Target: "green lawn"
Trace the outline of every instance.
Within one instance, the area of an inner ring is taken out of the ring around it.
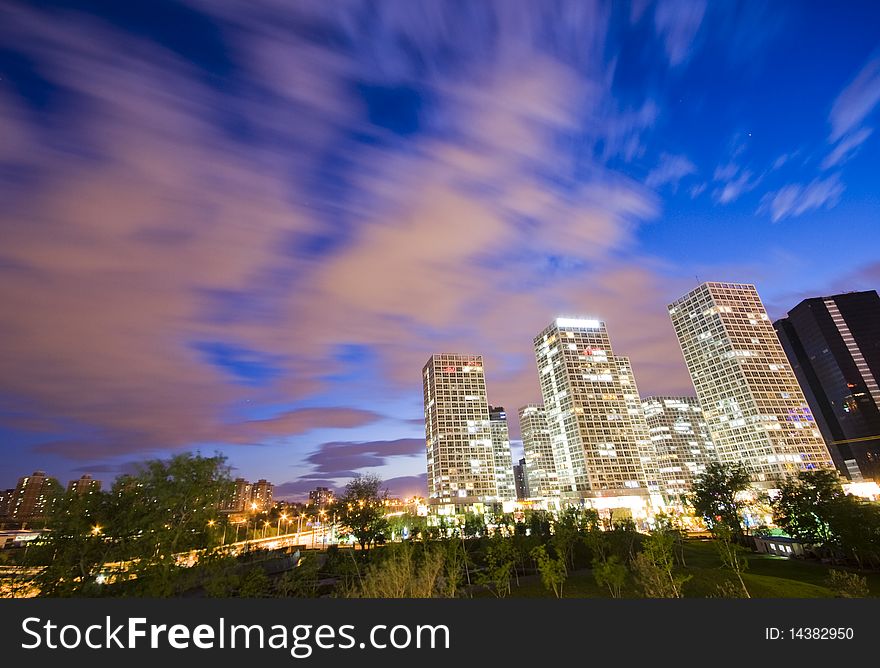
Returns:
[[[820,598],[834,596],[825,585],[831,566],[811,561],[789,559],[762,554],[747,554],[748,566],[743,576],[752,598]],[[735,576],[722,568],[712,540],[690,540],[685,543],[684,555],[687,566],[681,570],[692,577],[683,587],[685,597],[704,597],[717,595],[717,586],[726,581],[735,582]],[[564,597],[581,598],[609,597],[608,591],[597,586],[591,570],[585,569],[572,572],[564,584]],[[531,598],[552,596],[552,592],[545,590],[537,576],[520,577],[520,586],[513,582],[511,596],[516,597]],[[880,573],[862,573],[867,579],[872,596],[880,596]],[[625,597],[639,597],[637,585],[630,579],[624,591]],[[489,591],[473,592],[476,597],[493,596]]]

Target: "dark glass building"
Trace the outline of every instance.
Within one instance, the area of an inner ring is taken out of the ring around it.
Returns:
[[[880,298],[875,290],[847,293],[804,300],[774,325],[787,355],[797,376],[838,469],[852,480],[871,479],[880,481],[880,356]]]
[[[529,497],[528,482],[526,474],[526,461],[523,457],[513,468],[516,497],[519,500],[523,500]]]

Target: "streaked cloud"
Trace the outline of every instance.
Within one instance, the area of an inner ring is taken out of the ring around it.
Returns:
[[[645,182],[648,187],[658,188],[668,184],[673,190],[677,189],[679,183],[683,178],[697,173],[697,168],[686,156],[667,154],[662,154],[659,162],[647,175]]]
[[[844,136],[858,129],[880,102],[880,56],[875,56],[869,59],[853,80],[846,86],[833,103],[829,117],[831,128],[830,141],[835,142]]]
[[[807,184],[790,184],[785,186],[777,191],[766,194],[761,201],[758,213],[767,212],[774,223],[789,217],[799,216],[809,211],[821,208],[831,208],[837,204],[844,190],[844,186],[841,181],[838,174],[834,174],[824,179],[816,179]]]

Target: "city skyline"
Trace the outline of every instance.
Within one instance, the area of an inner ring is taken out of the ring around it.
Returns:
[[[425,490],[423,425],[417,370],[437,350],[474,351],[486,359],[488,400],[510,410],[542,401],[529,342],[552,318],[571,314],[608,321],[616,348],[627,354],[643,397],[693,394],[664,306],[705,280],[755,283],[774,321],[805,298],[878,288],[880,272],[873,236],[880,141],[873,131],[880,102],[880,55],[873,4],[729,3],[476,3],[460,9],[445,3],[352,3],[332,9],[319,2],[236,12],[225,6],[168,0],[146,13],[125,4],[96,10],[87,3],[5,3],[0,10],[0,125],[5,140],[0,152],[0,302],[0,448],[0,489],[37,469],[67,481],[89,472],[106,483],[137,461],[188,450],[227,454],[235,477],[275,482],[277,498],[301,497],[316,486],[341,487],[353,473],[379,473],[401,497]],[[519,440],[518,420],[510,419],[510,439]]]

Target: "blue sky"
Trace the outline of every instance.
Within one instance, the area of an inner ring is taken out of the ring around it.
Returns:
[[[880,73],[880,12],[873,3],[783,2],[360,2],[239,3],[161,2],[7,2],[0,6],[0,322],[0,487],[39,467],[65,480],[87,471],[108,480],[137,461],[189,449],[227,454],[237,476],[270,479],[292,497],[318,484],[338,485],[357,472],[377,472],[399,493],[421,491],[424,481],[420,368],[433,351],[484,354],[490,400],[509,409],[540,399],[530,339],[558,314],[581,314],[606,319],[616,352],[631,356],[641,393],[692,393],[664,306],[703,279],[755,282],[773,318],[808,296],[876,287],[880,280],[878,204]]]

